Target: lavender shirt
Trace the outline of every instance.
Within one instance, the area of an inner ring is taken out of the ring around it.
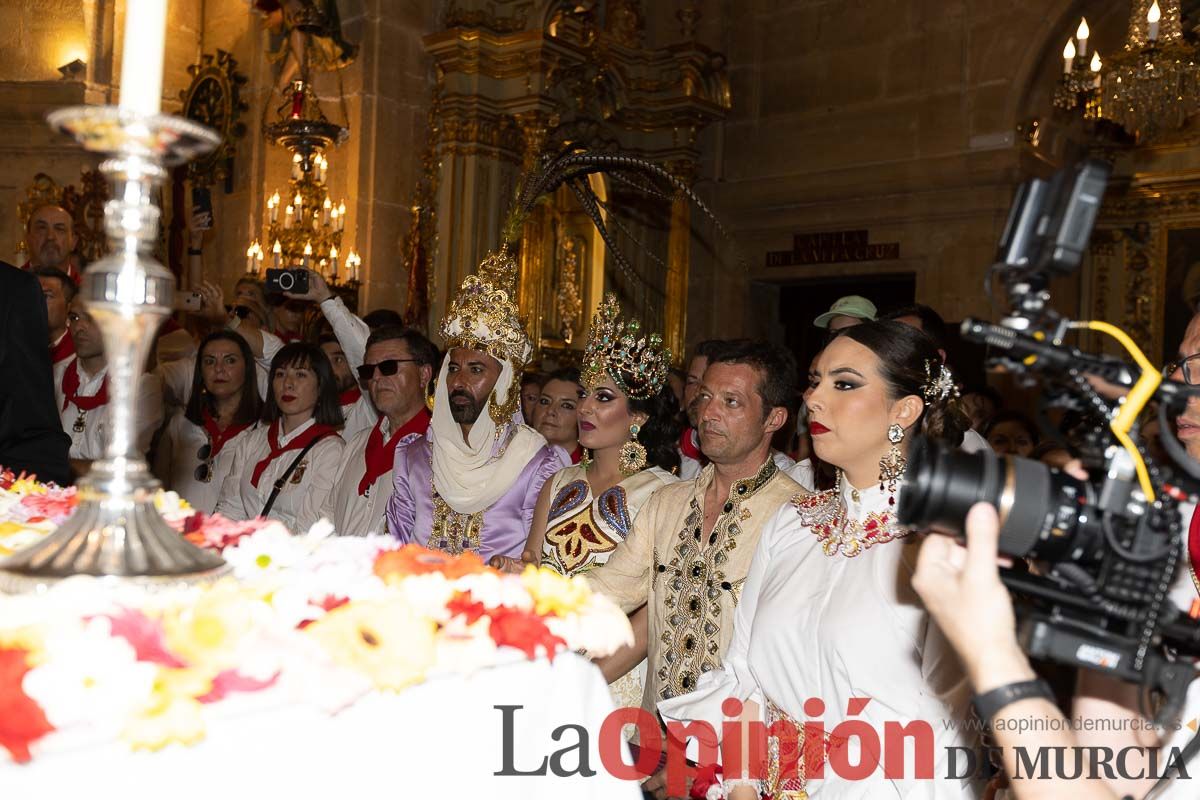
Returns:
[[[485,562],[495,554],[519,559],[526,543],[536,503],[543,484],[559,470],[570,465],[552,446],[546,445],[530,460],[508,491],[495,503],[484,511],[478,553]],[[413,440],[408,446],[397,449],[393,475],[394,489],[387,507],[388,530],[402,542],[429,546],[434,522],[432,487],[431,446],[432,429],[425,438]]]

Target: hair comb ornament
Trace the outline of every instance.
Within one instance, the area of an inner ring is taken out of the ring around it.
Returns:
[[[659,393],[666,382],[671,356],[670,350],[663,347],[661,335],[655,333],[647,337],[640,335],[642,325],[635,319],[624,322],[619,319],[620,308],[614,293],[605,294],[590,326],[581,375],[581,383],[590,390],[607,374],[629,398],[646,399]]]
[[[945,400],[951,397],[959,397],[959,392],[952,374],[947,365],[937,359],[930,359],[925,361],[926,380],[922,387],[924,397],[927,402],[931,402],[935,400]],[[933,375],[935,366],[937,367],[937,375]]]

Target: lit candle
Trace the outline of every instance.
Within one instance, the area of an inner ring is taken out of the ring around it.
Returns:
[[[282,250],[280,241],[276,240],[273,246],[272,253],[273,251],[273,268],[279,269],[281,265]]]
[[[261,275],[262,267],[264,256],[261,246],[257,246],[256,251],[256,256],[255,275]]]
[[[337,208],[333,208],[330,215],[331,217],[331,223],[333,227],[337,230],[341,230],[339,223],[340,216]]]
[[[1158,38],[1161,13],[1157,0],[1154,1],[1147,14],[1147,19],[1149,24],[1148,39],[1149,42],[1155,42]]]
[[[18,265],[22,266],[26,264],[29,260],[29,256],[27,250],[23,249],[18,250],[16,254],[16,261]]]
[[[1064,74],[1070,74],[1076,54],[1076,50],[1073,39],[1069,39],[1062,53],[1064,61]]]
[[[1094,75],[1093,86],[1098,89],[1101,87],[1101,75],[1100,73],[1102,65],[1098,51],[1092,53],[1094,54],[1090,63],[1090,68]]]
[[[299,180],[302,176],[302,156],[298,153],[294,155],[291,175],[293,179]]]
[[[343,202],[339,204],[338,211],[339,211],[338,220],[338,230],[340,231],[344,230],[346,213],[345,203]]]
[[[277,192],[268,200],[267,207],[269,223],[274,224],[278,221],[278,212],[279,196]]]
[[[285,209],[284,228],[286,229],[290,229],[292,225],[293,219],[293,209],[290,205]]]
[[[323,205],[322,224],[328,225],[332,206],[331,199],[327,196],[324,201]]]
[[[330,250],[330,254],[331,274],[334,281],[336,282],[338,274],[338,252],[336,246],[332,246]]]
[[[326,179],[326,172],[328,163],[325,157],[323,155],[318,158],[320,158],[319,165],[318,180],[320,183],[324,183]]]
[[[254,271],[255,259],[255,249],[256,243],[255,243],[248,247],[246,253],[247,261],[246,272],[250,273]]]
[[[1078,54],[1084,57],[1087,53],[1087,41],[1090,35],[1090,31],[1085,18],[1081,18],[1081,21],[1077,29],[1076,38],[1078,41]]]
[[[167,0],[127,0],[125,14],[125,28],[120,89],[120,108],[144,115],[154,115],[160,112],[161,104]]]
[[[298,191],[294,197],[293,203],[299,212],[302,206],[302,199],[301,195]]]
[[[310,261],[312,254],[311,242],[306,242],[303,252],[302,262],[301,266],[306,269],[309,268]]]
[[[314,213],[311,220],[312,226],[313,231],[319,231],[320,227],[320,218]]]

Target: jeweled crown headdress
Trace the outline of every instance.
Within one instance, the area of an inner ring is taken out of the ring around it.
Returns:
[[[584,354],[581,382],[590,390],[607,374],[628,397],[646,399],[659,393],[666,382],[671,356],[670,350],[663,347],[661,335],[640,336],[641,325],[637,320],[619,321],[620,307],[614,294],[607,292],[592,321]]]
[[[509,361],[517,373],[527,364],[532,354],[531,342],[520,320],[516,297],[518,264],[510,253],[506,241],[497,252],[489,252],[480,264],[475,274],[467,277],[447,310],[440,327],[447,348],[462,347],[483,351],[500,361]]]

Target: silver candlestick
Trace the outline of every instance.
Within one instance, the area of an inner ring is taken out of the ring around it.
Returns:
[[[27,591],[75,574],[117,576],[152,582],[211,579],[226,570],[220,554],[194,546],[163,521],[152,501],[158,486],[136,446],[138,381],[158,327],[173,309],[175,276],[148,256],[158,233],[160,210],[154,204],[154,192],[166,177],[166,168],[212,150],[220,138],[208,129],[185,119],[163,115],[145,116],[118,107],[84,106],[62,109],[47,116],[51,127],[74,136],[86,149],[110,154],[100,167],[115,187],[105,210],[105,226],[114,252],[88,268],[83,276],[81,294],[103,335],[109,377],[108,438],[104,455],[78,483],[79,504],[74,514],[48,538],[0,562],[0,591]]]

